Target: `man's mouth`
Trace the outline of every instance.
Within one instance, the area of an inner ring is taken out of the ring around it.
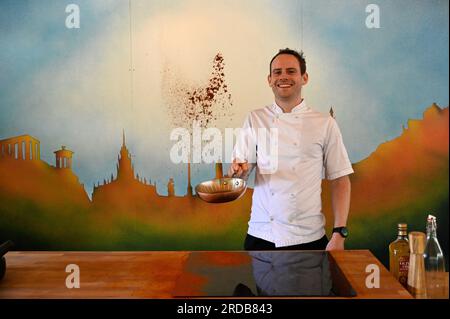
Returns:
[[[280,88],[289,88],[293,86],[293,84],[285,83],[278,83],[276,86]]]

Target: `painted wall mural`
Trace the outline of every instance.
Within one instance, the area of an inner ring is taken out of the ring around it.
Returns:
[[[340,127],[354,168],[349,226],[352,234],[345,243],[348,249],[369,249],[387,266],[388,245],[396,236],[396,223],[406,222],[410,230],[425,231],[426,216],[431,212],[437,217],[439,238],[448,264],[449,124],[448,93],[448,2],[378,1],[379,25],[370,24],[369,1],[201,1],[74,1],[66,3],[50,1],[1,1],[0,7],[0,242],[11,238],[19,250],[241,250],[251,207],[252,185],[240,200],[223,204],[208,204],[196,197],[194,188],[199,182],[223,175],[228,167],[225,149],[218,163],[173,163],[169,155],[175,142],[169,138],[175,128],[185,128],[191,133],[195,122],[201,129],[216,128],[220,131],[240,127],[248,111],[270,104],[273,98],[266,82],[269,60],[279,49],[287,47],[304,50],[310,81],[303,93],[309,105],[322,112],[332,111]],[[333,221],[328,184],[323,181],[323,208],[329,232]]]

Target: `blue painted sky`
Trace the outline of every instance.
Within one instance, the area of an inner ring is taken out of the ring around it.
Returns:
[[[421,118],[423,110],[434,102],[443,107],[448,107],[448,38],[448,1],[379,1],[381,29],[366,29],[366,6],[374,1],[267,1],[135,1],[131,2],[132,51],[130,51],[130,15],[128,1],[2,1],[0,6],[0,139],[21,134],[30,134],[41,140],[41,158],[54,164],[53,151],[64,145],[74,151],[74,170],[90,194],[94,183],[115,174],[115,166],[124,128],[136,170],[140,175],[157,182],[159,192],[164,194],[168,177],[175,177],[177,194],[184,194],[186,187],[186,170],[169,162],[171,122],[163,92],[175,82],[199,84],[207,81],[215,54],[221,51],[225,59],[225,73],[233,98],[233,117],[216,123],[219,128],[241,126],[244,117],[249,111],[272,102],[272,94],[266,83],[268,61],[279,48],[288,47],[304,50],[311,82],[304,88],[304,95],[310,106],[325,112],[333,105],[352,162],[356,162],[368,156],[380,143],[398,136],[409,118]],[[80,6],[81,29],[67,29],[65,8],[70,2]],[[212,167],[193,167],[193,184],[213,176]],[[167,67],[177,75],[171,80],[163,76]],[[130,52],[132,52],[134,73],[130,74]]]

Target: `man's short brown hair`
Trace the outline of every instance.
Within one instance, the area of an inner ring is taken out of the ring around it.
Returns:
[[[273,60],[278,56],[282,54],[286,54],[291,55],[296,57],[299,63],[300,67],[301,75],[303,75],[306,71],[306,62],[304,56],[303,51],[298,52],[298,51],[287,48],[285,49],[280,49],[278,53],[271,59],[269,67],[269,73],[270,75],[272,70],[271,68]]]

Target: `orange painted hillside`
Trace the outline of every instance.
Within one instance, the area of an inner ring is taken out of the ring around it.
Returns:
[[[434,189],[437,185],[434,181],[441,180],[443,176],[448,176],[449,155],[449,108],[442,109],[435,104],[426,109],[421,120],[409,120],[401,136],[382,144],[367,158],[353,165],[355,173],[351,175],[352,189],[350,217],[375,215],[387,210],[394,210],[407,201],[418,199],[425,195],[430,196],[434,193],[439,193],[441,189]],[[324,182],[323,196],[324,212],[328,220],[332,220],[328,183]],[[448,177],[447,178],[447,190],[448,188]]]
[[[90,205],[90,201],[84,189],[83,185],[79,183],[78,177],[69,169],[58,169],[40,160],[29,161],[19,160],[8,158],[3,158],[0,162],[0,192],[3,198],[20,199],[37,203],[47,206],[64,208],[69,205],[74,205],[86,208]]]

